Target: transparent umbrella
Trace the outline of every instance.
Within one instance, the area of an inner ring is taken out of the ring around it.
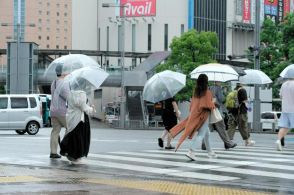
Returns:
[[[93,90],[99,88],[104,81],[109,75],[107,72],[102,69],[98,67],[85,67],[75,70],[64,78],[67,83],[68,81],[70,88],[70,90],[82,90],[86,92],[87,94],[91,92]]]
[[[194,69],[190,74],[192,79],[196,79],[198,78],[200,74],[205,74],[208,76],[208,80],[211,81],[215,81],[224,82],[238,80],[239,76],[239,75],[231,66],[222,64],[214,63],[211,63],[207,64],[201,65]]]
[[[92,58],[86,55],[80,54],[70,54],[58,58],[56,59],[52,62],[50,64],[46,70],[44,74],[44,77],[51,77],[55,78],[56,77],[55,70],[56,66],[60,64],[62,67],[61,74],[68,74],[75,70],[80,68],[89,66],[100,67],[100,65]]]
[[[186,75],[185,75],[181,73],[175,72],[168,70],[161,72],[154,75],[147,81],[144,87],[143,92],[143,99],[147,101],[155,103],[172,97],[177,93],[185,86],[186,82]]]

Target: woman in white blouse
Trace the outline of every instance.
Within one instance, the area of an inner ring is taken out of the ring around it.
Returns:
[[[71,90],[67,100],[67,104],[68,108],[67,109],[66,118],[67,126],[68,130],[61,143],[60,146],[61,149],[60,154],[67,157],[73,164],[78,163],[82,157],[87,157],[89,151],[90,143],[90,128],[89,117],[95,110],[93,106],[89,106],[87,96],[85,90]]]

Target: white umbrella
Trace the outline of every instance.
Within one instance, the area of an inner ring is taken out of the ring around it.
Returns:
[[[62,69],[61,73],[64,74],[64,73],[68,74],[77,69],[88,66],[93,66],[100,67],[100,65],[92,58],[86,55],[80,54],[70,54],[58,58],[54,60],[54,61],[50,63],[44,74],[45,77],[56,77],[55,69],[58,64],[62,65]]]
[[[175,72],[168,70],[161,72],[154,75],[147,81],[144,87],[143,92],[143,99],[147,101],[155,103],[172,97],[177,93],[185,86],[186,82],[186,75],[185,75],[181,73]]]
[[[246,70],[245,71],[246,75],[242,76],[239,77],[239,82],[245,84],[256,84],[261,85],[268,84],[272,83],[272,80],[263,72],[259,70],[252,69],[248,69]]]
[[[201,65],[194,69],[190,74],[192,79],[196,79],[198,78],[200,74],[205,74],[208,76],[208,80],[211,81],[227,82],[228,81],[238,80],[239,76],[239,75],[231,66],[222,64],[214,63],[208,63],[210,64]]]
[[[292,64],[288,66],[280,73],[280,76],[286,79],[289,78],[294,78],[294,64]]]

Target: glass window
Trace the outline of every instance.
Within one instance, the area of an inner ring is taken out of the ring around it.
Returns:
[[[38,39],[41,40],[42,39],[41,36],[38,36]]]
[[[51,37],[47,36],[47,40],[50,40],[50,38]]]
[[[151,41],[152,37],[151,38],[152,34],[152,28],[151,24],[148,24],[148,43],[147,41],[148,46],[147,47],[148,51],[151,51],[151,43],[152,39]]]
[[[47,11],[46,14],[49,15],[50,15],[50,11]]]
[[[8,105],[8,98],[6,97],[2,97],[4,98],[0,98],[0,109],[6,109]]]
[[[168,49],[168,24],[165,24],[164,27],[164,50],[167,51]]]
[[[59,16],[59,12],[55,13],[58,15],[56,16]]]
[[[48,43],[46,47],[49,48],[50,48],[50,45]]]
[[[61,22],[58,20],[56,20],[56,23],[59,24]]]
[[[67,46],[65,44],[64,49],[67,49]]]
[[[122,28],[120,24],[118,27],[118,51],[122,51],[122,47],[121,42],[122,36],[121,38]]]
[[[29,99],[30,103],[30,107],[32,108],[36,108],[37,107],[37,103],[35,98],[34,97],[30,97]]]
[[[15,109],[20,108],[28,108],[28,103],[27,98],[23,98],[13,97],[11,99],[11,108]]]
[[[181,24],[181,34],[183,34],[185,29],[184,28],[184,24]]]
[[[57,5],[56,3],[57,8],[61,7],[60,6],[59,2]]]
[[[66,11],[64,14],[65,18],[67,15]]]
[[[56,49],[59,49],[59,45],[56,45]]]
[[[42,16],[42,11],[41,10],[38,11],[40,16],[41,14]]]
[[[106,51],[109,51],[109,26],[107,26],[107,30],[105,31],[107,31],[106,36]]]
[[[132,51],[135,52],[136,50],[136,24],[132,24]]]
[[[66,8],[69,6],[66,4],[63,6]]]

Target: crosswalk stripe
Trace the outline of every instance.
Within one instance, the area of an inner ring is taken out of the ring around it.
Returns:
[[[217,171],[226,172],[242,174],[249,175],[261,176],[270,177],[281,178],[285,179],[289,179],[293,180],[294,178],[294,174],[290,174],[284,173],[264,171],[254,170],[238,168],[223,167],[225,168],[221,168],[214,170]]]
[[[284,165],[274,164],[257,162],[239,161],[225,161],[226,164],[227,163],[234,164],[238,163],[238,165],[243,165],[259,167],[263,168],[267,168],[285,170],[289,170],[294,171],[294,166]],[[157,157],[159,157],[174,158],[166,155],[160,155],[154,154],[156,155],[150,154],[141,153],[127,152],[117,152],[117,154],[137,155],[141,156],[152,157],[152,156]],[[210,162],[212,161],[222,163],[224,162],[222,159],[210,159],[198,158],[197,156],[197,161],[206,161]],[[184,154],[183,152],[179,152],[179,154]],[[180,158],[178,159],[181,159],[185,158],[184,156]],[[177,157],[179,157],[178,155]],[[188,164],[187,162],[186,164]]]
[[[166,151],[168,152],[165,154],[151,154],[132,152],[116,152],[114,153],[121,154],[136,155],[140,156],[153,157],[165,158],[172,159],[179,159],[184,160],[185,158],[187,161],[187,157],[183,156],[179,156],[174,153],[174,152],[172,153],[176,155],[166,155],[166,154],[170,154],[170,151]],[[205,158],[196,156],[197,160],[197,161],[204,162],[210,162],[223,163],[227,163],[237,165],[248,165],[253,164],[256,162],[248,161],[239,161],[222,159],[212,158]],[[176,152],[179,154],[186,154],[183,152]],[[203,156],[207,156],[208,155],[202,154],[199,155]],[[159,151],[157,151],[160,153],[163,153]],[[148,150],[147,152],[149,152]]]
[[[275,149],[267,150],[268,149],[263,149],[253,148],[253,149],[246,147],[248,148],[237,148],[239,147],[235,148],[234,147],[233,151],[238,151],[242,152],[245,151],[260,152],[264,152],[276,154],[283,154],[283,155],[287,154],[292,155],[294,154],[292,150],[292,152],[290,151],[285,150],[283,151],[277,151],[275,147]]]
[[[88,164],[110,168],[114,168],[128,170],[142,172],[146,172],[156,174],[163,174],[167,175],[184,177],[189,178],[202,179],[207,180],[224,181],[228,181],[240,179],[239,177],[225,176],[218,175],[212,174],[201,173],[177,170],[173,169],[168,169],[151,167],[135,165],[132,165],[120,163],[108,162],[101,161],[87,160],[86,163]]]
[[[230,154],[227,154],[226,151],[222,152],[218,151],[215,151],[219,158],[220,157],[235,159],[252,160],[259,160],[277,162],[288,162],[292,163],[293,160],[291,159],[276,159],[259,157],[243,156],[239,154],[241,153],[237,153],[238,155],[238,156]],[[245,165],[247,164],[238,163],[243,161],[230,160],[224,159],[210,159],[211,162],[219,162],[236,164],[241,165]],[[155,150],[149,150],[145,152],[148,152],[165,154],[169,153],[170,154],[175,154],[175,152],[171,151]],[[207,154],[202,151],[196,151],[196,156],[198,160],[198,156],[207,156]],[[183,150],[176,152],[176,153],[180,154],[184,154],[187,152],[181,152]],[[244,162],[248,162],[250,161],[246,161]],[[222,161],[217,161],[220,160]]]
[[[91,154],[88,156],[93,157],[108,159],[117,160],[127,161],[138,162],[154,164],[161,165],[177,166],[181,167],[180,166],[192,168],[201,169],[208,169],[219,168],[222,166],[210,165],[203,165],[181,162],[176,162],[165,160],[158,160],[142,158],[127,157],[121,156],[106,155],[98,154]]]

